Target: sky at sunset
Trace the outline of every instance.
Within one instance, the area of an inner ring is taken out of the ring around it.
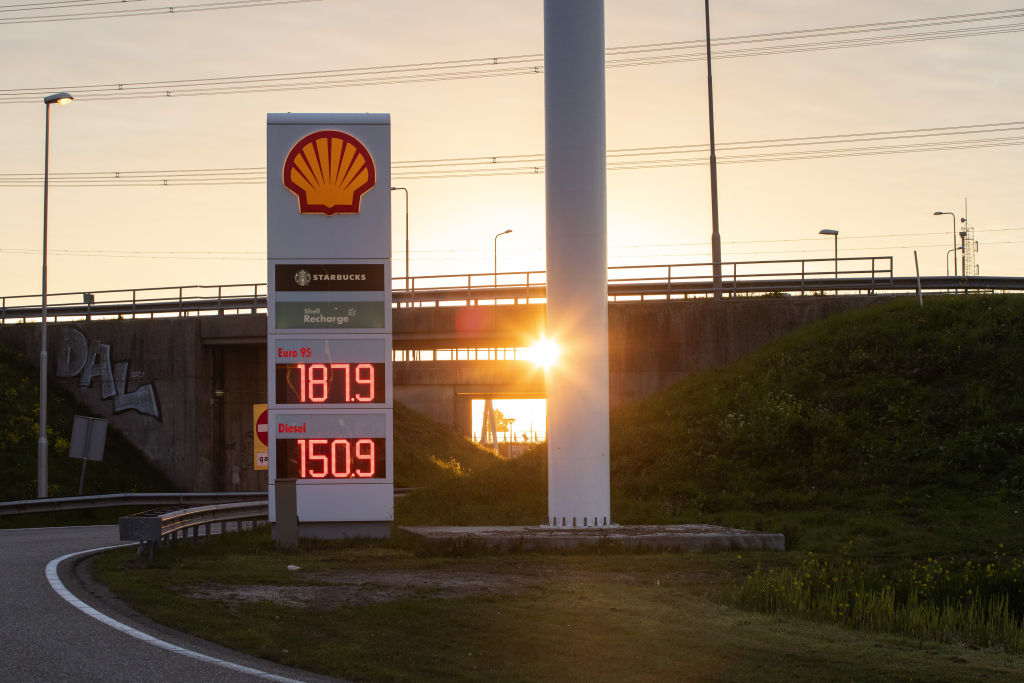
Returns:
[[[171,14],[150,0],[123,3],[63,2],[2,1],[0,17],[0,295],[37,294],[40,288],[44,96],[65,89],[77,98],[68,107],[51,106],[49,248],[49,292],[264,282],[266,230],[265,147],[267,112],[383,112],[392,115],[393,184],[409,188],[412,275],[492,271],[494,235],[512,228],[499,242],[499,270],[544,270],[543,3],[539,0],[333,0],[255,3],[183,0]],[[1019,275],[1024,249],[1024,9],[1003,1],[711,0],[722,249],[724,261],[832,257],[833,241],[818,230],[837,229],[840,256],[892,256],[897,275],[913,275],[915,249],[924,275],[945,275],[954,219],[937,211],[966,215],[979,244],[977,262],[982,275]],[[711,257],[703,3],[698,0],[606,0],[609,265],[701,263]],[[394,276],[404,275],[404,195],[393,192]],[[109,12],[106,18],[75,19],[88,12]]]

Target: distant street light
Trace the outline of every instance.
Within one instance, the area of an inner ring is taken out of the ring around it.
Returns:
[[[409,196],[407,188],[403,187],[390,187],[391,191],[403,191],[405,194],[405,290],[408,292],[410,288],[409,241]],[[411,298],[407,303],[411,306]]]
[[[54,103],[64,105],[72,101],[73,97],[65,91],[46,96],[44,100],[46,113],[45,120],[43,217],[41,322],[40,379],[39,420],[39,435],[37,455],[37,497],[46,498],[48,491],[48,459],[47,424],[47,372],[48,368],[47,351],[47,266],[48,188],[49,134],[50,105]]]
[[[498,271],[497,266],[497,241],[500,236],[511,233],[513,229],[506,229],[506,230],[495,235],[494,240],[494,277],[495,299],[495,303],[497,303],[497,290],[498,282],[497,275]]]
[[[952,254],[956,251],[961,249],[961,247],[956,247],[953,249],[947,250],[947,257],[946,261],[947,269],[947,277],[949,274],[949,260],[950,254]],[[955,267],[955,256],[953,260]]]
[[[957,222],[956,217],[953,212],[934,211],[933,215],[937,216],[942,215],[950,215],[953,220],[953,251],[955,251],[957,247]],[[954,278],[956,275],[956,262],[954,257],[953,263],[954,265]],[[947,254],[947,277],[948,275],[948,252]]]
[[[821,229],[818,234],[825,235],[829,235],[834,237],[834,251],[835,273],[835,279],[838,279],[838,248],[837,244],[838,238],[838,230],[832,229]]]
[[[966,283],[967,276],[966,265],[966,240],[967,232],[962,230],[959,234],[961,239],[962,263],[961,272]],[[965,285],[965,294],[966,292],[966,284]]]

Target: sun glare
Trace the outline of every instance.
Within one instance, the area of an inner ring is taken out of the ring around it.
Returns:
[[[560,353],[560,349],[557,343],[551,339],[546,338],[542,338],[529,347],[529,359],[537,365],[547,369],[554,365],[557,361]]]

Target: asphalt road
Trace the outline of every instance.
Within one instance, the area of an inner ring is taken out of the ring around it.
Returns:
[[[323,681],[327,679],[243,655],[156,625],[128,611],[113,610],[75,577],[75,557],[64,561],[58,566],[50,562],[69,553],[119,544],[117,526],[0,530],[0,681],[147,681]],[[68,587],[70,600],[88,603],[78,608],[58,593],[46,576],[49,564],[51,578]],[[106,623],[86,613],[91,608],[122,625]]]

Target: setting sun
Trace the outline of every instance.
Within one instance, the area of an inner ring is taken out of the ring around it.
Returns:
[[[542,338],[528,348],[529,358],[533,363],[546,369],[551,367],[557,362],[560,352],[560,347],[554,340],[547,338]]]

